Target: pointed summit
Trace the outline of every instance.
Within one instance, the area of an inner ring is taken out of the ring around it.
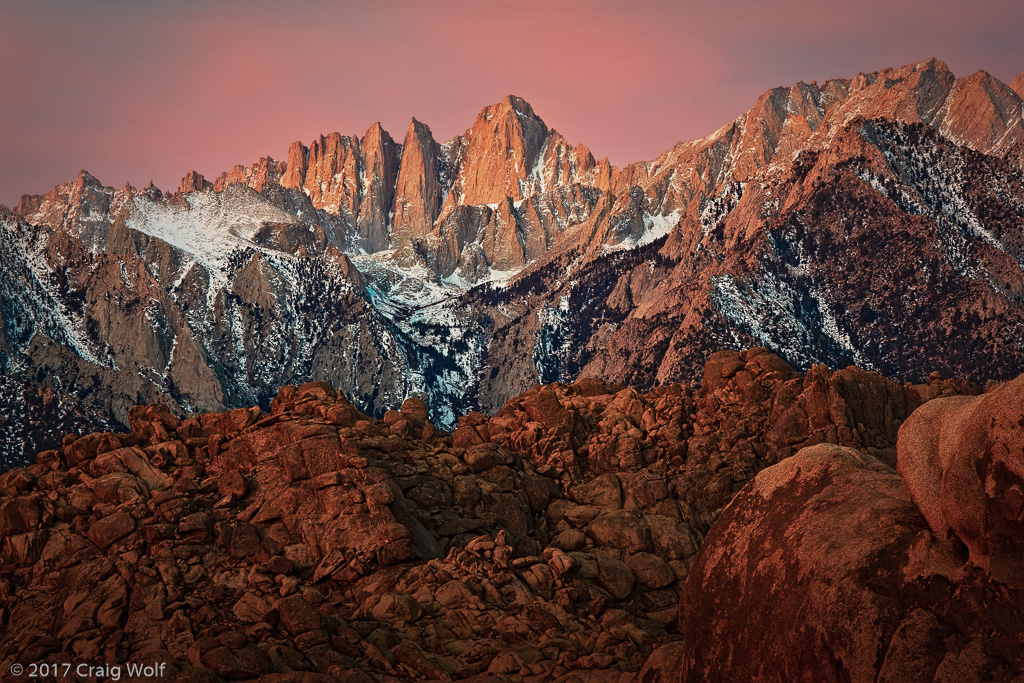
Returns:
[[[542,120],[535,112],[530,104],[523,98],[510,94],[496,103],[485,107],[477,118],[477,122],[483,121],[489,121],[496,118],[501,119],[514,115],[520,119],[537,124],[546,131],[546,126]]]
[[[354,217],[357,209],[359,140],[333,132],[325,136],[321,135],[308,148],[307,165],[303,190],[309,198],[314,207],[332,214]]]
[[[371,253],[388,248],[387,216],[393,202],[400,150],[397,144],[379,122],[374,124],[367,130],[359,144],[360,154],[360,181],[362,189],[357,221],[359,246]]]
[[[923,123],[931,124],[939,109],[944,102],[955,82],[956,78],[944,62],[934,57],[916,64],[906,66],[896,71],[890,79],[893,83],[893,87],[902,93],[906,93],[905,100],[895,109],[894,116],[903,120],[913,121],[915,117]]]
[[[396,187],[392,240],[393,245],[429,234],[439,213],[441,204],[440,167],[440,147],[433,137],[429,127],[413,118],[406,133]]]
[[[937,73],[951,72],[947,64],[942,60],[935,57],[931,57],[927,59],[910,66],[905,67],[903,69],[912,68],[916,71],[933,71]]]
[[[1024,148],[1024,129],[1021,124],[1024,113],[1020,96],[1009,87],[983,70],[956,80],[942,108],[935,117],[933,123],[943,135],[982,153],[1018,158]]]
[[[281,180],[281,185],[286,188],[297,189],[303,186],[307,169],[309,150],[301,141],[295,141],[289,146],[288,158],[285,172]]]
[[[162,190],[155,185],[153,179],[150,179],[147,185],[143,188],[143,192],[152,199],[158,200],[163,198],[163,194]]]
[[[362,144],[366,145],[368,141],[372,144],[384,138],[391,140],[390,134],[383,128],[381,123],[379,121],[372,124],[365,133],[362,139]]]
[[[497,104],[486,107],[479,115],[467,135],[469,141],[464,164],[460,174],[461,188],[461,204],[489,204],[499,202],[508,196],[517,201],[523,197],[520,182],[530,175],[549,134],[548,128],[524,99],[510,95]]]
[[[1024,98],[1024,71],[1022,71],[1014,77],[1009,85],[1009,87],[1013,90],[1022,98]]]
[[[533,120],[543,123],[526,100],[515,95],[509,94],[498,103],[489,107],[485,108],[485,112],[489,110],[495,113],[510,111]]]
[[[179,193],[184,194],[197,191],[212,190],[213,184],[205,179],[205,177],[194,170],[190,170],[182,179],[181,184],[179,189]]]
[[[75,186],[80,189],[86,186],[96,188],[102,187],[102,183],[95,177],[83,168],[76,177]]]
[[[934,58],[897,68],[866,74],[859,74],[849,82],[845,108],[851,118],[857,116],[865,118],[888,118],[910,123],[920,123],[931,124],[945,101],[956,79],[945,63]]]

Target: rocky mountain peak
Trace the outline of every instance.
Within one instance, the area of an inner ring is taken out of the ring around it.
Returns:
[[[433,137],[430,127],[426,124],[413,117],[410,121],[403,146],[410,143],[417,144],[428,144],[431,142],[436,142]]]
[[[213,183],[207,181],[203,175],[194,170],[190,170],[182,179],[179,189],[180,194],[208,190],[213,190]]]
[[[442,190],[440,183],[440,147],[434,139],[428,126],[414,118],[410,122],[404,141],[396,188],[392,234],[392,243],[398,245],[407,243],[413,239],[429,234],[440,211]]]
[[[975,150],[990,154],[1019,158],[1024,150],[1024,127],[1022,123],[1022,103],[1021,96],[986,72],[980,70],[973,74],[956,80],[933,123],[943,135]]]
[[[584,144],[572,145],[558,132],[552,129],[536,162],[536,169],[531,178],[535,191],[543,191],[549,188],[568,184],[579,179],[595,170],[597,164],[591,151]],[[592,179],[592,184],[599,185],[597,177]]]
[[[357,221],[357,244],[371,254],[389,247],[388,215],[393,205],[401,148],[378,122],[372,125],[365,133],[360,143],[360,172],[362,192]]]
[[[548,136],[548,128],[524,99],[510,95],[500,102],[484,108],[466,135],[469,140],[464,162],[457,181],[459,204],[494,204],[508,197],[517,200],[523,198],[523,184],[532,172],[538,156]]]
[[[294,141],[289,147],[288,158],[285,172],[282,177],[281,182],[282,186],[289,189],[298,189],[302,187],[305,178],[308,160],[309,151],[301,141]]]
[[[113,188],[105,186],[89,172],[82,169],[74,181],[62,183],[53,188],[45,195],[23,195],[15,209],[16,214],[33,225],[44,225],[64,232],[81,240],[90,249],[95,249],[102,245],[106,231],[110,224],[109,215],[128,194],[115,192]]]
[[[793,151],[820,122],[824,114],[821,91],[815,86],[801,83],[788,88],[779,86],[763,94],[749,111],[738,119],[740,134],[738,144],[743,153],[734,167],[733,173],[736,179],[741,181],[771,161],[775,155]]]
[[[147,185],[143,188],[142,192],[144,193],[152,199],[158,200],[163,198],[163,191],[155,185],[154,181],[151,178]]]
[[[1024,99],[1024,71],[1022,71],[1014,77],[1009,85],[1009,87],[1013,90],[1020,96]]]
[[[81,188],[88,186],[95,188],[103,187],[99,180],[86,170],[82,168],[77,177],[75,183],[76,188]]]
[[[376,122],[367,129],[361,141],[361,147],[373,146],[377,146],[386,140],[389,144],[394,142],[390,135],[382,126],[380,122]]]
[[[517,114],[537,121],[543,123],[533,110],[531,105],[524,99],[515,95],[509,94],[498,103],[485,109],[493,114],[497,114],[509,111],[514,112]]]
[[[871,75],[862,81],[860,89],[856,78],[851,91],[861,90],[865,96],[864,110],[859,113],[872,118],[892,118],[910,123],[919,122],[930,124],[944,102],[956,79],[945,63],[934,58],[895,69],[886,69]]]
[[[330,213],[355,217],[358,195],[358,172],[359,140],[333,132],[326,136],[322,135],[309,147],[308,166],[303,189],[315,207]]]
[[[250,166],[235,165],[231,170],[221,174],[213,183],[213,189],[219,192],[234,183],[240,183],[248,186],[258,192],[262,192],[271,185],[278,184],[285,169],[285,164],[268,157],[262,157],[258,162]]]

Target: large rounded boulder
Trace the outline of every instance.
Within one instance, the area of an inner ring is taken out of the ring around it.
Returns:
[[[761,473],[733,499],[711,530],[681,593],[679,626],[684,639],[653,654],[637,681],[785,680],[828,681],[1008,680],[1021,673],[1024,639],[1018,627],[1024,617],[1020,593],[994,582],[952,545],[933,533],[897,472],[880,460],[849,448],[826,444],[808,448]]]
[[[910,415],[898,434],[898,470],[906,482],[913,499],[936,534],[965,546],[973,563],[997,580],[1024,589],[1024,375],[982,396],[941,398],[929,402]]]

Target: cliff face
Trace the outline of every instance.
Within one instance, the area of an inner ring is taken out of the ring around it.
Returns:
[[[441,166],[440,147],[434,140],[428,127],[414,119],[410,125],[404,141],[402,159],[395,192],[395,211],[393,219],[393,242],[398,245],[408,245],[415,239],[424,237],[430,233],[440,211],[442,195],[441,184]]]
[[[87,174],[0,215],[6,267],[0,275],[0,356],[20,382],[78,396],[123,424],[128,405],[157,399],[183,411],[268,403],[282,384],[321,378],[340,388],[363,409],[378,415],[412,395],[429,395],[435,421],[451,426],[456,415],[475,408],[491,412],[534,383],[594,375],[639,386],[693,379],[706,356],[721,348],[758,344],[773,349],[802,370],[819,361],[840,367],[851,363],[918,380],[931,370],[995,380],[1024,372],[1024,178],[1021,76],[1008,87],[983,72],[956,79],[941,62],[930,60],[898,69],[768,91],[744,114],[703,140],[681,143],[654,160],[616,169],[548,127],[524,100],[512,96],[484,110],[464,134],[438,145],[426,125],[413,120],[401,146],[377,125],[360,137],[333,134],[290,146],[286,162],[268,158],[223,174],[211,184],[194,171],[183,179],[179,193],[106,187]]]
[[[379,124],[375,124],[366,133],[360,143],[361,155],[361,165],[364,181],[357,221],[358,231],[358,241],[368,252],[377,252],[386,248],[390,239],[390,228],[387,219],[395,198],[396,186],[396,176],[402,149]]]

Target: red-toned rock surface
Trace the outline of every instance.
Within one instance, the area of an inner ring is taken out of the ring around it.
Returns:
[[[445,208],[457,204],[490,204],[509,198],[518,201],[523,195],[521,182],[528,179],[548,135],[547,127],[534,112],[530,105],[521,98],[510,95],[497,104],[486,107],[477,117],[472,127],[465,135],[468,144],[465,154],[465,161],[455,181],[454,192],[446,203]]]
[[[360,167],[365,185],[361,193],[362,197],[357,217],[358,239],[370,253],[383,250],[391,243],[390,230],[388,223],[388,213],[394,202],[396,175],[402,149],[378,123],[368,130],[360,142],[361,161]]]
[[[167,661],[178,680],[238,680],[269,676],[339,675],[343,680],[466,679],[475,676],[505,676],[507,680],[630,680],[656,648],[677,640],[676,625],[690,607],[678,597],[705,534],[736,491],[761,470],[808,444],[832,441],[892,458],[897,426],[923,400],[973,390],[969,385],[939,379],[929,385],[902,385],[853,367],[836,373],[821,367],[802,377],[775,355],[756,349],[712,356],[701,391],[670,385],[645,394],[591,379],[539,387],[510,402],[497,416],[467,415],[451,435],[430,424],[426,404],[413,398],[378,420],[368,418],[323,382],[283,388],[266,413],[255,408],[177,418],[161,405],[130,410],[131,433],[71,436],[32,466],[0,476],[0,661]]]
[[[981,381],[1010,379],[1024,371],[1024,203],[1021,77],[1007,86],[983,71],[957,78],[940,60],[930,59],[894,69],[769,89],[745,112],[705,138],[677,144],[655,159],[616,168],[549,127],[525,100],[511,95],[484,109],[464,133],[441,144],[415,119],[400,144],[375,124],[360,137],[335,132],[289,146],[285,162],[266,157],[223,173],[211,185],[195,173],[185,176],[179,192],[105,186],[85,172],[43,196],[24,196],[14,211],[0,210],[0,367],[24,383],[58,392],[80,386],[79,399],[122,427],[131,404],[163,401],[175,412],[267,405],[283,384],[327,380],[376,417],[417,391],[429,395],[433,421],[447,429],[471,410],[491,414],[535,384],[594,376],[638,388],[697,380],[705,357],[718,349],[765,346],[804,372],[817,363],[858,366],[919,383],[932,371]]]
[[[403,245],[430,233],[441,209],[442,189],[440,183],[440,149],[427,126],[413,118],[404,139],[402,157],[396,185],[392,235],[392,242],[396,245]]]
[[[1012,80],[1010,84],[1010,88],[1016,92],[1020,96],[1024,99],[1024,70]]]
[[[194,170],[190,170],[183,178],[178,192],[185,193],[209,190],[213,189],[214,185],[205,179],[205,177]]]
[[[959,142],[979,151],[986,151],[1024,163],[1024,122],[1020,96],[1011,87],[1000,82],[984,71],[979,72],[956,80],[936,118],[935,122],[940,130]]]
[[[637,681],[757,680],[946,681],[1015,680],[1024,674],[1024,594],[1021,589],[1021,492],[1024,488],[1024,452],[1021,441],[1023,377],[978,397],[941,397],[920,407],[898,431],[898,470],[862,451],[826,443],[813,446],[761,472],[727,507],[709,533],[681,593],[679,626],[683,639],[654,652]]]
[[[934,401],[915,412],[900,431],[898,471],[906,482],[912,497],[938,538],[958,541],[967,547],[972,562],[1000,581],[1024,590],[1024,376],[977,397],[952,397]]]
[[[285,164],[274,160],[268,157],[264,157],[250,167],[239,165],[234,166],[231,170],[223,173],[213,182],[213,189],[220,193],[233,184],[242,184],[260,192],[275,184],[281,182],[281,178],[286,169]]]

